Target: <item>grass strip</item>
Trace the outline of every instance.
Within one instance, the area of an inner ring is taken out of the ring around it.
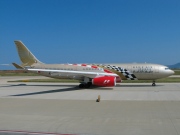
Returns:
[[[0,72],[0,76],[41,76],[39,74],[33,73],[20,73],[6,72]]]
[[[175,74],[174,72],[174,75],[180,75],[180,70],[174,70]]]

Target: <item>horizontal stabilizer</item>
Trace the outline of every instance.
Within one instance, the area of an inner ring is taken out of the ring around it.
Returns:
[[[15,63],[11,63],[18,69],[25,69],[23,67]]]

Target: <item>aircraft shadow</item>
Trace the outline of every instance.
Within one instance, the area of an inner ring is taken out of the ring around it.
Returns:
[[[72,91],[81,90],[89,90],[87,89],[81,89],[77,87],[74,87],[70,88],[61,89],[51,90],[37,92],[27,93],[22,94],[10,95],[11,96],[28,96],[32,95],[47,94],[54,93],[59,92],[57,93],[62,92]],[[88,88],[91,90],[113,90],[113,88],[99,88],[101,89],[93,88]]]
[[[33,86],[37,86],[36,87],[40,86],[51,87],[67,87],[72,86],[76,87],[78,85],[34,85],[20,84],[15,84],[17,85],[12,85],[4,86],[0,86],[1,87],[10,87],[23,86],[31,86],[29,87]]]
[[[103,87],[93,86],[89,87],[91,88],[87,88],[87,90],[113,90],[113,87]]]
[[[72,87],[70,88],[58,89],[54,90],[50,90],[37,92],[27,93],[22,94],[10,95],[11,96],[28,96],[33,95],[46,94],[54,93],[59,92],[64,92],[71,91],[82,90],[77,87]]]
[[[36,92],[27,93],[12,95],[9,96],[27,96],[34,95],[45,94],[64,92],[70,91],[83,90],[113,90],[113,87],[107,88],[109,87],[101,87],[93,86],[89,88],[80,88],[76,85],[71,85],[73,87],[67,88],[57,89],[53,90],[49,90]],[[70,85],[32,85],[20,84],[16,84],[18,85],[3,86],[6,87],[22,86],[37,86],[35,87],[42,86],[47,86],[54,87],[52,86],[59,87],[67,87],[65,86],[69,87]],[[150,85],[117,85],[114,87],[155,87],[164,86],[162,85],[152,86]]]

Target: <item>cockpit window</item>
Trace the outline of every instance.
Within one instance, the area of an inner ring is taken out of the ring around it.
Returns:
[[[165,68],[165,70],[169,70],[169,68]]]

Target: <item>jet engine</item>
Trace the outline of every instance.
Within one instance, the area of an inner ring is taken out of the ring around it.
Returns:
[[[93,79],[92,80],[92,84],[97,86],[106,87],[111,87],[116,85],[116,77],[112,76],[99,76],[101,77],[97,77]]]

